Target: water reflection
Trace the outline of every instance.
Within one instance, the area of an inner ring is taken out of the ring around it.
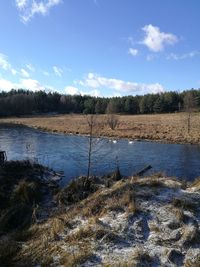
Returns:
[[[188,145],[166,144],[147,142],[130,142],[124,139],[118,140],[114,142],[108,139],[95,139],[92,153],[92,170],[93,174],[104,174],[115,170],[117,162],[119,162],[121,172],[125,175],[132,175],[145,166],[149,164],[153,166],[152,172],[164,171],[166,175],[175,176],[189,180],[193,179],[200,175],[200,146],[196,145]],[[86,174],[87,168],[87,156],[88,138],[77,136],[67,136],[59,134],[53,134],[45,133],[25,127],[0,127],[0,150],[7,150],[8,159],[36,159],[41,163],[46,165],[56,170],[63,170],[65,174],[65,182],[74,177],[79,175]]]

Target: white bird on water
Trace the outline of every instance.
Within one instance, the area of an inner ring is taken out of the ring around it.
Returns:
[[[129,144],[133,144],[133,141],[129,140]]]
[[[113,140],[113,143],[117,143],[117,140]]]

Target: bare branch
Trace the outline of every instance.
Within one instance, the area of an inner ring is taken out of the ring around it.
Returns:
[[[108,114],[107,117],[107,122],[109,127],[113,130],[115,130],[115,129],[118,125],[119,123],[118,116],[114,114]]]

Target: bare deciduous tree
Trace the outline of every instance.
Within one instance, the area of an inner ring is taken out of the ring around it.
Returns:
[[[104,163],[106,158],[108,154],[108,147],[104,144],[108,143],[108,139],[99,137],[101,134],[101,130],[105,124],[109,123],[103,119],[105,118],[102,116],[91,114],[93,115],[87,114],[89,115],[85,115],[85,120],[88,128],[87,133],[88,133],[87,137],[78,138],[74,137],[74,142],[72,141],[77,152],[77,147],[79,153],[74,155],[71,153],[70,157],[74,158],[74,162],[77,166],[81,167],[86,170],[86,175],[84,181],[84,186],[87,187],[90,183],[89,179],[95,170],[102,172],[100,167],[103,161]],[[116,121],[114,120],[115,116],[114,114],[107,114],[113,116],[110,116],[113,129],[115,128],[118,122],[118,117]],[[110,154],[113,152],[109,150]]]
[[[86,116],[88,127],[89,125],[89,140],[88,155],[88,159],[87,176],[87,180],[90,176],[91,164],[92,150],[93,148],[94,128],[96,124],[96,116],[94,115],[88,115]]]
[[[114,114],[107,114],[107,122],[109,127],[113,130],[115,130],[115,129],[118,125],[119,123],[118,116]]]
[[[187,92],[184,97],[184,109],[187,114],[187,129],[189,135],[191,128],[191,116],[192,112],[194,112],[197,108],[197,100],[194,96],[192,92],[190,91],[191,92]]]
[[[86,178],[84,183],[87,184],[88,180],[92,173],[95,169],[98,169],[98,165],[104,160],[106,155],[105,154],[103,147],[106,141],[108,140],[100,138],[99,137],[101,128],[104,123],[101,116],[95,115],[85,115],[85,120],[88,128],[87,133],[88,133],[87,137],[79,138],[75,138],[74,142],[73,144],[77,151],[77,147],[79,152],[79,153],[78,157],[73,155],[69,155],[73,158],[74,157],[74,161],[76,165],[84,169],[86,169]]]

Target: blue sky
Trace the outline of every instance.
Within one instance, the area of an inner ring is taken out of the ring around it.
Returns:
[[[171,90],[181,90],[193,88],[200,88],[200,21],[199,17],[200,11],[200,0],[194,0],[63,0],[0,0],[0,31],[1,35],[0,50],[0,90],[8,90],[12,88],[21,88],[35,90],[57,91],[70,94],[90,94],[96,96],[118,96],[161,92]]]

